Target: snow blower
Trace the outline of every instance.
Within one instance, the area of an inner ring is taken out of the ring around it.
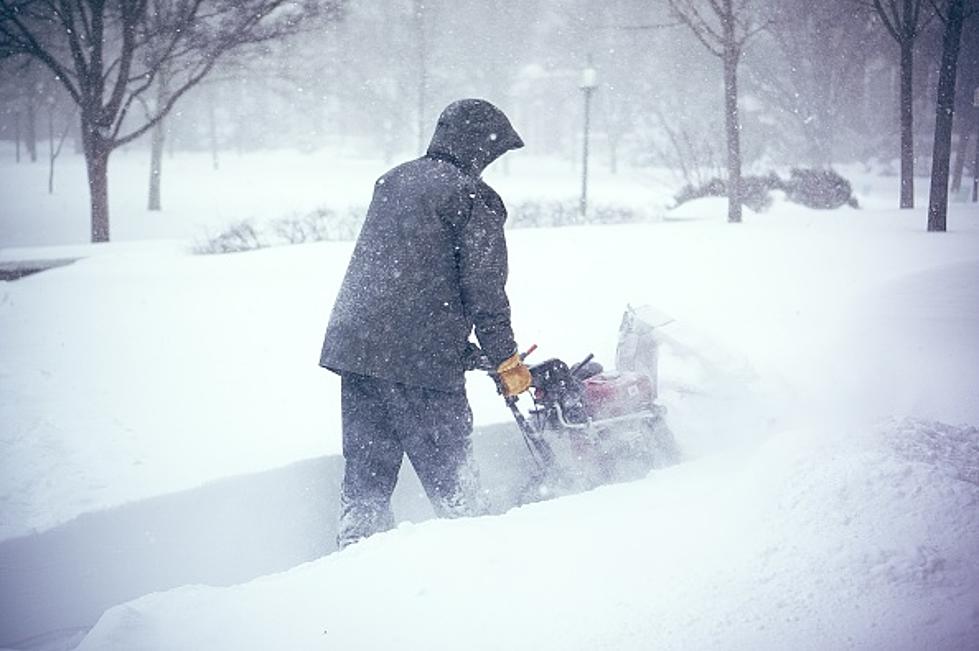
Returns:
[[[680,455],[674,437],[665,420],[666,408],[657,403],[658,342],[655,329],[670,321],[647,309],[643,314],[629,307],[623,318],[616,357],[618,369],[606,372],[591,354],[571,367],[559,358],[553,358],[529,366],[532,378],[530,396],[533,403],[526,415],[520,409],[517,397],[505,398],[538,471],[522,494],[524,502],[589,489],[602,484],[639,478],[653,469],[678,463]],[[488,360],[480,354],[474,367],[494,375]],[[534,346],[521,355],[525,358],[535,350]]]

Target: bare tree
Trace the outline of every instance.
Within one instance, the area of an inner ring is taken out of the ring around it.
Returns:
[[[31,163],[37,162],[38,157],[37,134],[37,122],[40,90],[42,85],[38,79],[37,66],[30,61],[21,66],[21,73],[22,97],[24,109],[24,131],[25,143]]]
[[[427,31],[427,21],[426,17],[428,10],[424,0],[413,0],[412,11],[416,42],[418,62],[417,112],[418,126],[418,149],[419,155],[424,154],[427,144],[426,139],[428,129],[426,112],[428,103],[427,94],[429,82],[429,60]]]
[[[728,189],[728,222],[739,223],[742,218],[741,195],[741,158],[737,71],[746,42],[762,28],[755,11],[750,6],[752,0],[668,0],[671,10],[680,21],[689,28],[700,43],[723,63],[724,85],[725,126],[727,145]]]
[[[714,140],[716,136],[704,129],[699,121],[678,119],[675,117],[682,112],[682,107],[672,103],[665,111],[659,107],[651,108],[644,118],[653,128],[649,130],[657,137],[645,139],[644,146],[652,160],[666,168],[687,186],[694,187],[702,187],[722,175],[724,166],[721,148]]]
[[[77,108],[58,86],[52,86],[44,100],[47,106],[49,153],[48,193],[53,195],[54,191],[55,166],[66,138],[76,117]],[[64,123],[60,130],[60,134],[55,144],[56,129],[54,125],[59,114],[68,113],[63,118]],[[66,111],[66,105],[70,110]]]
[[[8,62],[2,58],[2,51],[0,51],[0,117],[3,121],[0,125],[0,131],[13,139],[15,147],[14,152],[16,164],[21,162],[21,153],[22,121],[19,103],[17,97],[17,87],[16,80],[19,78]]]
[[[110,240],[107,169],[111,152],[141,136],[160,122],[187,91],[200,82],[228,52],[261,44],[296,32],[317,5],[296,3],[285,0],[170,0],[168,17],[151,28],[148,20],[149,0],[0,0],[0,56],[21,55],[33,58],[49,68],[79,107],[84,152],[86,160],[91,202],[91,240],[96,243]],[[173,72],[167,101],[137,117],[133,109],[141,103],[164,67]]]
[[[914,58],[914,45],[930,17],[930,13],[926,8],[927,0],[872,0],[872,4],[888,33],[898,44],[900,52],[900,109],[901,151],[900,162],[901,174],[900,205],[901,209],[914,207],[914,156],[913,109],[914,91],[913,80]]]
[[[966,0],[946,0],[943,7],[934,4],[935,11],[944,24],[942,56],[937,94],[935,134],[933,150],[927,230],[944,232],[946,228],[949,174],[953,120],[954,115],[956,75],[961,39],[962,29],[966,11]]]
[[[770,26],[761,37],[771,41],[777,51],[770,48],[757,48],[754,56],[747,57],[747,72],[753,88],[786,119],[788,126],[802,135],[807,150],[806,157],[812,165],[827,166],[833,162],[835,145],[848,124],[853,124],[855,97],[868,61],[879,46],[871,25],[873,14],[865,11],[854,15],[850,7],[834,3],[811,3],[805,0],[779,0],[771,5],[775,16]]]
[[[16,119],[17,162],[20,162],[20,147],[22,143],[30,162],[35,163],[38,158],[38,123],[39,113],[50,84],[50,76],[33,61],[29,60],[12,61],[5,69],[5,73],[0,81],[4,85],[6,98],[13,107]]]
[[[166,118],[158,121],[151,130],[150,167],[149,187],[147,208],[151,211],[160,211],[162,207],[162,195],[161,191],[163,154],[166,137]],[[156,110],[165,105],[169,95],[169,72],[164,65],[157,73],[155,106]]]
[[[960,192],[965,164],[973,134],[979,127],[979,108],[973,107],[974,93],[979,87],[979,19],[975,13],[964,22],[956,85],[955,124],[958,134],[951,184],[952,194]],[[975,135],[979,140],[979,131]]]
[[[161,190],[163,154],[166,134],[165,127],[166,119],[162,118],[151,128],[150,169],[147,209],[151,211],[158,211],[162,210]],[[150,0],[149,9],[144,17],[146,31],[165,30],[175,17],[169,14],[176,8],[169,0]],[[155,86],[156,92],[154,110],[159,111],[168,101],[171,74],[169,64],[165,63],[157,67]]]

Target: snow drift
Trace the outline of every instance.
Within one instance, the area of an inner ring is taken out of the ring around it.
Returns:
[[[888,423],[873,433],[812,431],[782,432],[747,456],[720,456],[652,473],[648,479],[474,520],[407,525],[291,571],[230,588],[192,586],[148,596],[108,611],[78,649],[164,649],[233,648],[627,649],[756,648],[967,649],[979,636],[979,520],[974,516],[979,503],[979,431],[910,420]]]

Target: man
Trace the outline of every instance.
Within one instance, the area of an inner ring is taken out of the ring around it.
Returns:
[[[509,302],[506,294],[507,254],[503,228],[507,213],[499,196],[480,178],[484,168],[507,151],[524,146],[504,113],[487,101],[466,98],[449,105],[441,115],[426,155],[390,170],[376,181],[373,198],[330,318],[319,364],[340,374],[345,472],[342,486],[338,544],[340,548],[394,525],[390,501],[405,452],[440,518],[475,515],[485,511],[472,456],[472,416],[464,388],[465,357],[472,351],[469,337],[473,327],[484,354],[497,369],[501,391],[510,396],[527,390],[531,375],[518,354],[511,327]]]

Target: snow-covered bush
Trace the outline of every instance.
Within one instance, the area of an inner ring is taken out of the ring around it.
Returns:
[[[630,207],[621,205],[609,204],[598,204],[590,208],[587,223],[608,224],[615,224],[630,223],[648,220],[649,216],[645,213],[639,212]]]
[[[195,252],[201,254],[216,254],[242,252],[262,248],[266,245],[257,229],[250,221],[244,220],[233,224],[217,235],[197,244],[194,248]]]
[[[354,239],[362,221],[362,211],[355,209],[350,209],[345,215],[341,216],[327,208],[320,208],[301,216],[289,216],[272,222],[270,227],[275,236],[284,243],[295,244],[306,242],[325,241],[341,241]]]
[[[507,226],[511,228],[533,228],[572,225],[581,222],[578,204],[572,201],[561,201],[555,200],[547,201],[527,200],[510,207],[508,211]]]
[[[356,239],[366,210],[352,207],[344,215],[327,208],[319,208],[304,215],[292,215],[272,221],[260,230],[249,221],[236,222],[217,235],[206,239],[195,246],[194,251],[200,254],[216,254],[246,251],[272,246],[322,241],[350,241]],[[525,201],[512,206],[508,212],[507,228],[526,228],[555,227],[586,224],[612,224],[631,223],[648,220],[651,215],[624,205],[596,203],[590,206],[586,217],[582,218],[577,198],[564,201]]]
[[[790,179],[782,184],[789,200],[812,208],[825,209],[834,209],[846,205],[857,208],[858,204],[849,181],[834,171],[827,169],[807,169],[793,168],[790,173]]]
[[[578,200],[573,199],[562,201],[543,201],[529,200],[521,202],[509,208],[507,226],[511,228],[525,228],[554,227],[587,224],[608,224],[631,223],[647,220],[649,216],[626,205],[595,203],[590,205],[586,216],[582,217]]]
[[[771,205],[772,200],[770,195],[770,191],[784,189],[782,180],[773,172],[766,176],[743,176],[741,188],[742,203],[755,212],[763,211]],[[685,185],[675,197],[677,205],[695,199],[713,196],[727,196],[727,184],[724,179],[714,178],[700,186]]]
[[[272,246],[321,241],[347,241],[355,239],[363,219],[364,210],[351,208],[342,216],[327,208],[320,208],[303,215],[292,215],[271,222],[263,229],[258,229],[249,221],[236,222],[214,237],[210,237],[194,246],[194,252],[201,254],[216,254],[246,251]]]
[[[290,244],[297,244],[305,242],[311,239],[309,230],[307,227],[306,218],[295,216],[280,219],[273,223],[272,227],[276,235],[280,237]]]
[[[757,212],[767,209],[772,203],[771,192],[775,190],[784,191],[788,200],[813,208],[824,209],[832,209],[847,205],[856,208],[858,204],[849,181],[833,170],[804,168],[792,168],[789,179],[782,179],[774,171],[765,176],[754,176],[750,175],[742,177],[742,204]],[[675,196],[676,206],[694,199],[706,197],[727,197],[727,185],[724,179],[714,178],[699,186],[689,184],[683,187]]]

